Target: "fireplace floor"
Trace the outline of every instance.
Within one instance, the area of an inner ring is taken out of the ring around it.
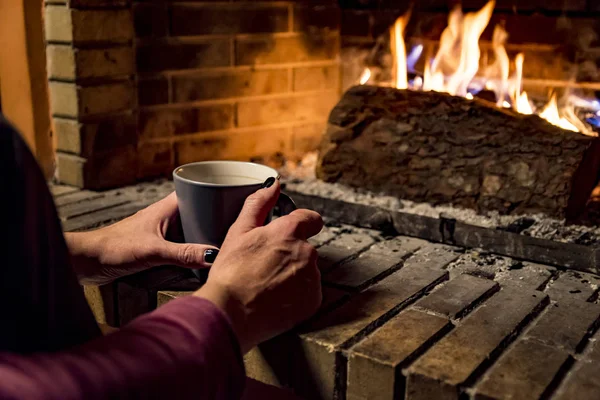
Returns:
[[[299,193],[297,186],[292,194],[299,204],[322,211],[327,227],[311,241],[319,250],[319,265],[322,272],[324,300],[320,313],[294,331],[263,344],[245,356],[247,376],[269,384],[290,387],[304,398],[392,399],[397,398],[417,399],[470,397],[485,398],[599,398],[600,380],[596,371],[600,368],[600,305],[598,299],[599,275],[560,266],[562,246],[576,245],[535,238],[544,242],[519,242],[501,230],[468,225],[448,218],[398,215],[386,209]],[[85,287],[86,295],[99,322],[117,326],[174,298],[188,294],[199,285],[189,271],[164,266],[102,287]],[[65,231],[80,231],[95,228],[122,219],[173,191],[172,182],[162,181],[137,185],[107,192],[82,191],[62,186],[51,186]],[[550,259],[553,263],[539,263],[539,258]],[[523,251],[522,246],[533,247],[535,251]]]

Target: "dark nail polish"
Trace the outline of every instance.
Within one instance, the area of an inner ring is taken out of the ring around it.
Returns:
[[[210,264],[214,263],[215,260],[219,252],[219,250],[213,249],[209,249],[204,252],[204,260],[205,262]]]
[[[270,177],[266,179],[266,181],[262,184],[261,188],[268,188],[270,187],[274,184],[276,179],[274,177]]]

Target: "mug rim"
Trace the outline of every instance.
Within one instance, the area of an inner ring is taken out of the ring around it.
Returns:
[[[180,176],[177,172],[180,168],[194,166],[194,165],[211,164],[243,164],[263,167],[271,170],[274,174],[274,178],[278,180],[280,179],[280,175],[278,171],[266,165],[247,161],[221,160],[215,160],[213,161],[201,161],[184,164],[175,168],[172,173],[174,180],[179,180],[186,183],[199,186],[208,187],[228,188],[239,187],[246,187],[260,185],[263,183],[232,184],[221,184],[202,182],[191,180]]]

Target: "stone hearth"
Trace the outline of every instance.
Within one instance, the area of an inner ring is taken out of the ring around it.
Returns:
[[[245,359],[248,376],[270,384],[292,388],[298,394],[309,399],[379,399],[481,398],[599,398],[600,384],[597,371],[600,364],[598,282],[595,260],[596,247],[523,236],[506,230],[478,227],[451,219],[427,217],[301,193],[301,185],[289,185],[299,205],[319,210],[326,218],[326,228],[310,241],[318,248],[323,281],[324,302],[319,314],[303,325],[252,350]],[[188,271],[165,266],[100,288],[86,287],[87,297],[99,321],[116,327],[177,297],[191,293],[199,284]],[[86,230],[122,219],[174,190],[168,181],[103,192],[82,191],[64,186],[52,186],[64,230]],[[570,265],[564,260],[570,259],[577,261]]]

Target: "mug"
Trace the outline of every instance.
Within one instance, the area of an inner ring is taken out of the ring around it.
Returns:
[[[217,247],[221,246],[230,227],[236,220],[247,197],[261,188],[263,183],[270,177],[280,179],[277,171],[267,166],[249,162],[229,161],[205,161],[186,164],[176,168],[173,173],[175,188],[185,241],[189,243],[207,244]],[[281,193],[276,206],[279,211],[279,215],[286,215],[296,209],[293,200],[285,194]],[[204,270],[194,270],[195,275],[204,283],[208,272]],[[273,214],[271,210],[265,224],[270,221]]]

